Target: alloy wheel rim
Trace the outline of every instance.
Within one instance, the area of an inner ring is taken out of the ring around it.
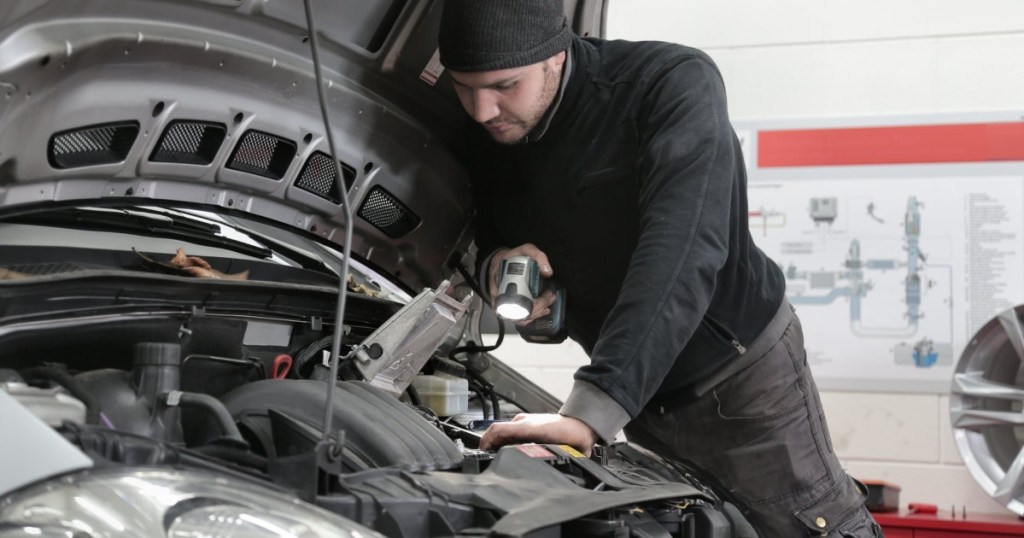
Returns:
[[[1024,304],[1002,312],[985,324],[974,336],[965,348],[956,367],[951,388],[950,412],[955,442],[969,472],[989,496],[1018,515],[1024,515],[1024,320]]]

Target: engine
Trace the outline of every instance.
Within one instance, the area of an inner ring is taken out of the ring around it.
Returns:
[[[289,492],[304,500],[393,537],[464,536],[488,534],[516,536],[737,536],[744,523],[680,466],[627,443],[597,448],[589,458],[564,445],[519,445],[492,452],[477,449],[482,426],[500,416],[484,414],[492,399],[481,393],[468,408],[439,413],[437,405],[425,405],[404,370],[469,378],[470,361],[450,361],[452,346],[440,342],[451,325],[438,325],[434,316],[446,317],[435,302],[451,300],[430,296],[425,307],[402,307],[356,297],[342,347],[345,356],[337,379],[329,384],[324,357],[332,342],[326,326],[206,312],[128,314],[61,321],[60,340],[40,329],[8,330],[0,340],[4,357],[48,357],[61,360],[5,360],[0,379],[7,391],[95,461],[114,466],[176,466],[234,475]],[[395,357],[375,369],[393,374],[373,380],[365,363]],[[503,399],[504,410],[526,411]],[[477,377],[470,392],[486,389]]]

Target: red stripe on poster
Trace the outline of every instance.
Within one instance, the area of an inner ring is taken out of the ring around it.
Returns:
[[[763,131],[758,132],[758,166],[762,168],[784,167],[891,164],[1014,161],[1024,161],[1024,122],[849,128]]]

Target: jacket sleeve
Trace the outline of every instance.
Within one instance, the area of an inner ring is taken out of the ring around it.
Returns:
[[[640,162],[639,235],[623,285],[592,352],[590,364],[576,371],[576,383],[560,413],[583,420],[608,442],[650,400],[698,326],[708,308],[716,286],[716,276],[728,257],[731,199],[735,177],[743,160],[736,154],[721,76],[709,58],[701,55],[686,55],[671,62],[652,79],[638,109],[637,126],[640,133]]]

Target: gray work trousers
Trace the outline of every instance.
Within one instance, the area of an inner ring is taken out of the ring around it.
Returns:
[[[625,428],[628,439],[661,455],[687,464],[700,478],[738,506],[762,538],[816,536],[867,538],[882,536],[882,532],[864,506],[866,491],[841,468],[832,446],[816,385],[808,369],[801,325],[788,303],[784,302],[786,328],[780,340],[767,346],[768,351],[737,373],[720,382],[697,399],[673,406],[671,400],[651,404]]]

